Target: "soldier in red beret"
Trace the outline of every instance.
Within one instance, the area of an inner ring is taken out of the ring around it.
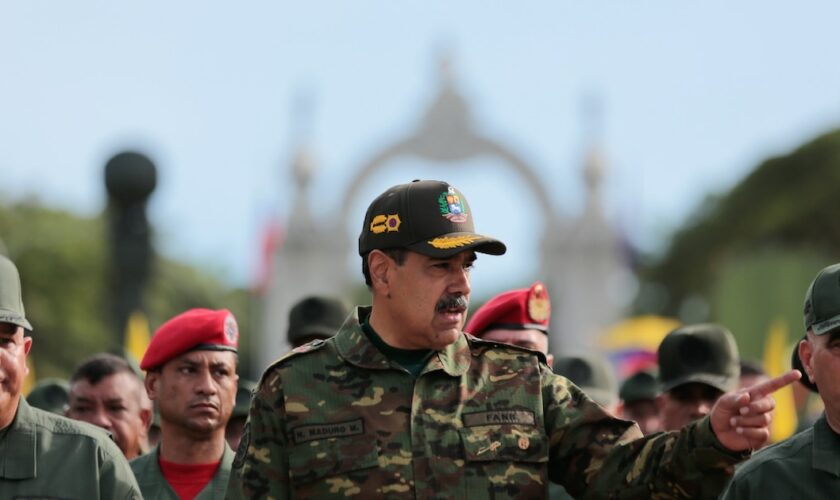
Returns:
[[[225,439],[225,428],[234,407],[238,376],[236,372],[237,363],[238,329],[234,316],[227,310],[191,309],[167,321],[156,332],[139,366],[147,372],[145,385],[149,398],[157,403],[160,415],[161,442],[153,451],[130,462],[144,498],[222,498],[227,484],[234,455]]]
[[[546,354],[548,365],[551,366],[553,362],[553,355],[548,353],[548,329],[551,309],[548,291],[542,283],[537,281],[529,288],[506,291],[492,298],[475,312],[465,328],[465,331],[479,338],[516,345],[541,352]]]

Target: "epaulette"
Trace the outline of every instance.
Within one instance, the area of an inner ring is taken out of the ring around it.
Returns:
[[[520,351],[532,355],[536,355],[542,364],[547,364],[547,359],[545,354],[539,351],[515,345],[492,340],[484,339],[475,336],[469,333],[464,332],[468,342],[482,347],[493,348],[500,348]]]
[[[316,339],[293,349],[281,356],[271,363],[269,365],[264,371],[259,383],[261,385],[265,378],[271,371],[282,363],[294,357],[308,353],[317,351],[327,344],[330,339]]]

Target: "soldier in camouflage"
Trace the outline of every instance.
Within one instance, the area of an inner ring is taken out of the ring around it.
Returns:
[[[611,417],[574,385],[548,368],[542,353],[472,337],[461,332],[470,293],[470,270],[478,252],[501,255],[506,247],[499,241],[475,233],[468,203],[457,189],[441,181],[418,181],[390,188],[369,206],[359,242],[364,274],[373,294],[373,307],[358,307],[332,339],[309,343],[281,358],[267,369],[253,398],[246,430],[235,458],[227,498],[315,498],[356,496],[363,498],[544,498],[548,480],[561,483],[573,496],[637,498],[691,498],[716,496],[723,488],[735,464],[768,435],[765,414],[773,405],[767,394],[799,377],[794,371],[744,393],[724,395],[710,416],[679,431],[643,438],[636,424]]]

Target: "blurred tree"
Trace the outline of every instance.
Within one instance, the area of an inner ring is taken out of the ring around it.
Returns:
[[[776,316],[787,319],[791,332],[798,337],[801,327],[801,304],[807,284],[820,267],[836,260],[840,252],[840,219],[835,216],[834,201],[840,182],[840,131],[834,131],[817,138],[787,155],[766,160],[724,196],[709,197],[684,227],[675,233],[665,254],[642,271],[643,290],[653,290],[660,294],[658,301],[641,295],[637,301],[637,312],[653,312],[679,316],[688,321],[707,319],[729,323],[748,356],[760,356],[761,339]],[[650,303],[656,303],[659,310],[647,310]]]
[[[46,207],[36,202],[26,201],[13,204],[0,204],[0,238],[9,257],[14,260],[21,272],[26,313],[35,330],[33,356],[39,377],[66,377],[81,359],[96,352],[119,349],[111,335],[106,293],[107,271],[106,223],[103,217],[82,217]],[[252,322],[250,292],[242,289],[230,289],[205,272],[161,256],[155,256],[157,263],[146,291],[145,302],[148,306],[149,324],[153,331],[169,318],[191,307],[228,308],[235,314],[239,323],[241,338],[240,360],[243,369],[248,369],[247,349]]]

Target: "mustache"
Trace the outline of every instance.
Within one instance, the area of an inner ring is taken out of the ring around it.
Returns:
[[[450,309],[457,309],[466,310],[468,306],[468,299],[463,295],[446,295],[439,300],[436,305],[436,311],[441,312]]]

